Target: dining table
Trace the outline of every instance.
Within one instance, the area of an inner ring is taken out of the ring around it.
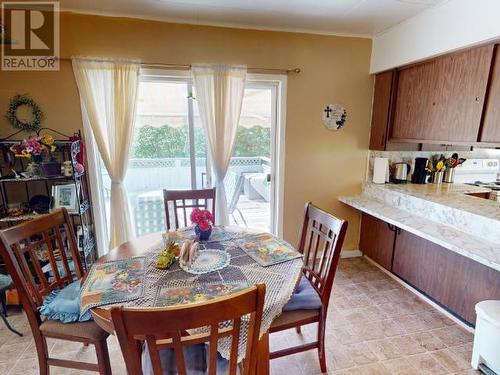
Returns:
[[[194,275],[185,271],[175,262],[168,270],[159,270],[154,266],[160,250],[165,249],[165,239],[162,233],[156,233],[148,234],[117,246],[106,254],[97,259],[93,267],[105,263],[109,263],[128,259],[145,258],[146,268],[144,292],[141,297],[130,301],[91,308],[90,310],[95,322],[103,329],[109,333],[114,335],[114,329],[111,317],[111,306],[121,305],[146,308],[157,306],[155,297],[162,285],[185,285],[206,282],[233,282],[237,280],[246,280],[249,286],[261,283],[266,284],[266,295],[257,354],[257,370],[259,375],[267,375],[270,371],[269,342],[269,329],[272,323],[281,313],[284,306],[290,299],[301,275],[302,263],[301,254],[297,252],[297,256],[288,260],[264,266],[240,246],[245,239],[251,237],[255,238],[265,233],[237,227],[214,227],[216,233],[211,240],[200,242],[201,252],[205,249],[215,249],[227,252],[230,256],[230,263],[223,269],[199,275]],[[296,252],[289,244],[278,238],[266,233],[266,238],[272,237],[282,244],[291,248]],[[224,347],[219,342],[219,352],[222,356],[228,358],[229,349],[224,353]]]

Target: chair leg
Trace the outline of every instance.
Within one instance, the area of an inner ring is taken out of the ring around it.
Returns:
[[[41,335],[39,331],[37,333],[33,332],[35,341],[35,345],[37,350],[37,354],[39,366],[39,371],[40,375],[49,375],[50,369],[49,371],[49,366],[47,360],[49,356],[48,351],[47,343],[45,337]]]
[[[21,337],[23,336],[22,334],[13,328],[10,324],[7,319],[6,295],[5,290],[4,289],[0,293],[0,306],[1,304],[0,311],[0,317],[3,321],[8,329],[12,332]]]
[[[320,366],[322,373],[326,373],[327,371],[326,359],[325,346],[325,330],[326,318],[323,311],[322,311],[320,315],[320,318],[318,324],[318,354],[319,358]]]
[[[0,317],[3,321],[8,329],[12,332],[21,337],[23,336],[23,335],[12,327],[6,318],[3,312],[0,312]]]
[[[106,339],[102,340],[94,343],[96,351],[97,360],[99,369],[99,373],[102,375],[110,375],[112,374],[108,349]]]
[[[296,326],[298,327],[294,327],[296,328],[296,332],[299,334],[301,334],[301,326]]]
[[[0,302],[3,313],[3,314],[6,318],[8,316],[6,304],[6,294],[5,290],[2,290],[0,293]]]
[[[242,213],[240,209],[238,208],[236,208],[236,212],[237,210],[241,218],[242,219],[245,226],[246,227],[248,227],[248,225],[245,219],[245,218]]]

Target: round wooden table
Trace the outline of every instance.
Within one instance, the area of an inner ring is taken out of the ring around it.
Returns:
[[[155,233],[146,235],[129,242],[127,242],[115,248],[105,255],[99,258],[95,263],[107,262],[139,256],[143,256],[158,247],[162,240],[161,233]],[[269,337],[267,331],[261,338],[259,344],[258,358],[259,374],[269,374]],[[110,309],[95,307],[90,310],[95,321],[99,326],[110,334],[114,334],[114,329],[111,317]],[[295,274],[290,281],[295,284],[300,275],[299,270],[295,278]]]

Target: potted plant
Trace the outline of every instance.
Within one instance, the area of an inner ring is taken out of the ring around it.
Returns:
[[[11,146],[10,149],[16,157],[23,157],[31,159],[31,163],[29,163],[26,169],[26,172],[29,177],[38,177],[42,176],[47,177],[59,176],[61,173],[61,164],[57,162],[53,153],[56,149],[55,143],[53,137],[49,135],[42,136],[38,135],[36,136],[31,136],[23,140],[20,144]]]
[[[212,225],[214,220],[213,216],[211,212],[207,210],[200,210],[199,208],[195,208],[191,213],[190,218],[192,223],[196,225],[194,229],[196,234],[200,241],[207,241],[211,235],[212,229]]]

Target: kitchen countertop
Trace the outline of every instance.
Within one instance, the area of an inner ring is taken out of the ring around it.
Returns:
[[[388,184],[382,185],[385,189],[409,195],[436,203],[468,212],[474,214],[500,221],[500,203],[486,199],[467,195],[471,193],[489,193],[489,189],[472,185],[456,183],[450,184]]]
[[[474,186],[456,183],[439,185],[431,184],[422,185],[408,184],[389,184],[379,185],[371,183],[364,183],[362,195],[354,197],[339,197],[340,201],[346,204],[441,246],[500,271],[500,202],[492,201],[485,199],[467,195],[467,193],[484,193],[490,190]]]

